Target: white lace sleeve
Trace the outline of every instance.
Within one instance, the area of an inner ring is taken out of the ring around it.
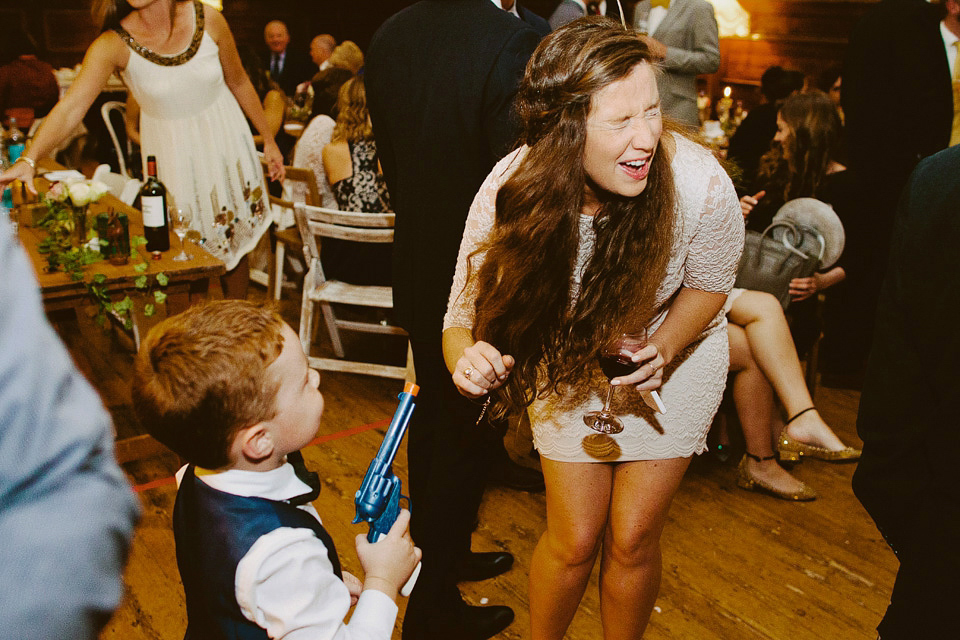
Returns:
[[[729,293],[735,281],[744,242],[744,224],[736,192],[730,179],[715,158],[704,150],[697,148],[698,164],[702,165],[698,181],[703,185],[703,177],[707,178],[705,186],[687,191],[693,196],[685,205],[694,209],[686,214],[686,220],[691,221],[696,225],[689,246],[682,284],[686,287],[703,291]],[[694,145],[691,141],[683,140],[685,144]]]
[[[521,148],[503,158],[493,169],[482,184],[472,203],[466,222],[458,256],[456,269],[443,325],[444,330],[453,327],[472,328],[474,323],[475,302],[477,295],[474,277],[468,282],[468,258],[488,237],[495,223],[497,191],[510,176],[525,153],[525,149]],[[471,262],[470,275],[475,276],[483,262],[484,253],[472,256]]]
[[[318,188],[322,201],[322,206],[330,208],[337,208],[337,202],[331,190],[324,171],[322,160],[322,148],[330,142],[335,122],[328,116],[322,114],[312,119],[296,144],[292,166],[309,169],[315,174]],[[293,202],[306,202],[306,187],[300,182],[291,182],[290,191]]]

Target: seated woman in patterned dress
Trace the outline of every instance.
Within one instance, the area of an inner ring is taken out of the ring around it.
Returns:
[[[323,148],[322,156],[324,171],[340,210],[362,212],[388,212],[392,210],[385,183],[380,171],[366,99],[365,85],[361,77],[354,77],[341,87],[338,99],[338,114],[331,142]],[[329,239],[324,239],[321,258],[326,277],[363,285],[390,285],[392,245],[376,245]]]

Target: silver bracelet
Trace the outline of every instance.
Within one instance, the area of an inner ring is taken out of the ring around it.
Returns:
[[[36,162],[32,159],[22,154],[15,162],[20,162],[22,161],[26,163],[35,171],[36,169]]]

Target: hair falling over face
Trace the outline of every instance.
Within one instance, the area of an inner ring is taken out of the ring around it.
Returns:
[[[636,66],[653,62],[648,48],[635,35],[608,18],[597,16],[573,22],[547,36],[532,55],[517,95],[522,131],[521,141],[530,148],[517,169],[498,192],[495,228],[488,243],[478,253],[485,252],[484,263],[470,275],[477,287],[475,336],[517,359],[508,383],[493,395],[492,411],[497,415],[521,410],[537,395],[586,384],[585,368],[593,366],[597,349],[626,329],[646,326],[656,313],[656,294],[667,268],[675,232],[674,185],[668,157],[662,148],[654,155],[646,188],[638,197],[628,198],[599,192],[600,208],[591,222],[596,236],[594,252],[583,271],[578,295],[572,300],[571,283],[580,243],[580,225],[587,179],[582,159],[587,135],[586,122],[594,95],[612,83],[627,77]]]

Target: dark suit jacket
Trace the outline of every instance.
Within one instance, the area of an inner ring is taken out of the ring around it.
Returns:
[[[847,367],[854,375],[863,369],[873,330],[873,317],[887,260],[895,209],[901,192],[911,172],[919,160],[944,148],[949,144],[952,121],[952,91],[950,74],[939,26],[938,8],[922,0],[883,0],[860,20],[851,35],[844,64],[842,98],[844,111],[848,166],[860,197],[860,210],[845,229],[848,238],[857,238],[864,248],[861,269],[848,272],[846,303],[859,314],[859,327],[838,338],[848,348]]]
[[[369,107],[380,159],[396,214],[394,253],[394,303],[397,320],[417,340],[439,340],[466,216],[473,198],[492,166],[516,143],[516,126],[511,116],[513,97],[527,60],[540,39],[531,27],[485,0],[423,0],[389,18],[375,34],[368,49],[365,75]]]
[[[863,454],[853,479],[853,489],[901,560],[890,608],[879,628],[883,638],[957,638],[957,623],[951,613],[960,583],[960,556],[956,545],[960,535],[960,495],[956,482],[956,452],[960,446],[960,429],[957,409],[960,404],[960,332],[956,329],[960,308],[960,272],[955,249],[960,240],[960,144],[923,160],[911,176],[896,217],[888,270],[877,313],[876,332],[861,396],[857,426],[864,443]]]
[[[517,3],[516,8],[521,19],[529,25],[542,37],[548,35],[552,30],[547,20]]]
[[[872,173],[878,187],[893,177],[893,203],[918,160],[948,147],[953,117],[951,78],[940,30],[938,8],[923,0],[884,0],[861,19],[851,35],[843,72],[842,100],[845,116],[850,169]]]
[[[292,97],[299,84],[310,80],[316,71],[316,67],[305,53],[293,47],[288,46],[282,72],[278,74],[270,74],[271,79],[276,82],[288,97]],[[273,53],[268,49],[263,49],[261,53],[264,67],[269,73]]]

